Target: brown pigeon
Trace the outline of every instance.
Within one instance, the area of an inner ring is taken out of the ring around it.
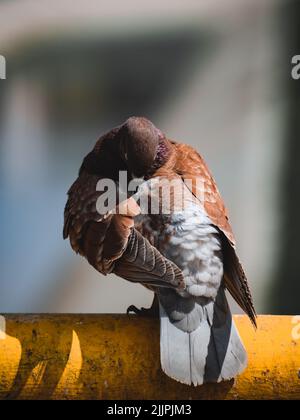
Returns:
[[[74,251],[84,256],[95,269],[104,274],[113,272],[129,281],[140,283],[156,292],[152,308],[139,310],[132,305],[128,310],[145,315],[159,313],[161,328],[160,349],[162,370],[172,378],[186,384],[200,385],[206,382],[218,382],[231,379],[241,372],[247,364],[247,355],[233,321],[225,294],[226,288],[256,326],[256,315],[246,277],[235,250],[235,243],[225,207],[214,180],[201,156],[190,146],[171,141],[145,117],[131,117],[122,125],[113,129],[99,139],[91,153],[85,157],[77,179],[68,192],[68,199],[65,209],[64,238],[68,238]],[[127,174],[129,183],[136,178],[142,178],[142,183],[138,192],[123,196],[119,194],[114,207],[104,212],[99,210],[97,203],[104,193],[98,186],[99,181],[108,180],[114,184],[116,192],[120,192],[120,170]],[[164,206],[166,195],[163,189],[168,183],[173,185],[169,190],[168,206]],[[142,197],[148,205],[145,212],[141,203]],[[158,206],[153,213],[151,205],[156,202]]]

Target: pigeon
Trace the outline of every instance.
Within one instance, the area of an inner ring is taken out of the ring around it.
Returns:
[[[78,178],[69,190],[64,219],[64,238],[69,237],[73,250],[85,257],[96,270],[106,275],[112,272],[129,281],[141,284],[154,292],[154,299],[151,308],[137,308],[132,305],[127,310],[142,316],[160,316],[160,356],[162,370],[170,377],[184,384],[197,386],[209,382],[230,381],[247,367],[247,353],[234,323],[225,292],[227,290],[256,326],[256,314],[247,279],[236,252],[235,241],[226,209],[215,182],[200,154],[189,145],[171,140],[149,120],[143,117],[130,117],[126,122],[100,137],[92,151],[86,156],[80,169]],[[124,172],[128,175],[127,184],[137,179],[141,181],[137,192],[120,194],[112,207],[100,212],[96,202],[103,197],[104,191],[96,187],[100,181],[109,179],[115,186],[115,192],[121,192],[120,172]],[[169,190],[162,189],[171,185]]]

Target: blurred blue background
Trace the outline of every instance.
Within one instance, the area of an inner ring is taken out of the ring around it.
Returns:
[[[141,2],[134,0],[119,2],[53,0],[51,4],[34,0],[1,0],[0,5],[0,51],[7,59],[7,80],[0,80],[0,201],[1,238],[0,312],[124,312],[129,304],[147,306],[152,301],[151,292],[112,276],[104,278],[91,268],[85,260],[73,254],[68,243],[62,240],[63,211],[69,186],[74,181],[82,159],[89,151],[102,132],[121,123],[131,115],[143,115],[149,118],[170,137],[193,145],[205,158],[215,177],[228,208],[240,255],[251,284],[258,312],[296,312],[299,306],[297,234],[300,230],[296,219],[291,227],[291,215],[297,215],[299,192],[297,162],[291,163],[297,154],[298,130],[289,131],[289,120],[295,108],[299,111],[296,82],[290,80],[290,56],[300,52],[295,50],[299,38],[295,31],[299,8],[298,1],[250,0],[159,1]],[[292,122],[297,125],[299,112]]]

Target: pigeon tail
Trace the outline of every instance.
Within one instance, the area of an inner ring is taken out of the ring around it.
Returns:
[[[243,371],[247,364],[247,355],[238,332],[233,321],[223,288],[221,288],[215,301],[211,301],[205,305],[196,302],[191,312],[184,315],[191,318],[191,324],[195,323],[195,314],[200,315],[198,325],[193,331],[182,328],[182,322],[179,329],[177,322],[171,322],[164,308],[162,303],[160,303],[160,318],[161,326],[160,341],[161,363],[162,368],[165,373],[172,378],[184,384],[197,386],[209,382],[219,382],[232,379]],[[201,309],[197,308],[198,305],[202,305]]]

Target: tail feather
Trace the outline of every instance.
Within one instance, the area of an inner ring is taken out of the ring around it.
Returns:
[[[162,306],[160,304],[161,336],[160,341],[161,363],[162,368],[165,373],[172,378],[186,384],[191,383],[190,370],[190,339],[189,334],[182,331],[172,324],[169,319]]]
[[[229,310],[226,322],[223,326],[211,326],[211,337],[207,352],[206,363],[206,368],[204,382],[219,382],[223,380],[230,380],[242,372],[247,367],[247,355],[244,347]]]
[[[247,355],[237,330],[235,326],[227,303],[225,294],[223,289],[221,289],[215,302],[208,302],[205,307],[206,316],[203,317],[197,328],[193,331],[185,331],[179,328],[176,323],[172,323],[166,311],[160,302],[161,336],[160,341],[161,351],[161,365],[164,372],[173,379],[186,384],[201,385],[207,382],[219,382],[223,380],[229,380],[233,378],[244,370],[247,364]],[[196,310],[197,303],[194,310]]]

